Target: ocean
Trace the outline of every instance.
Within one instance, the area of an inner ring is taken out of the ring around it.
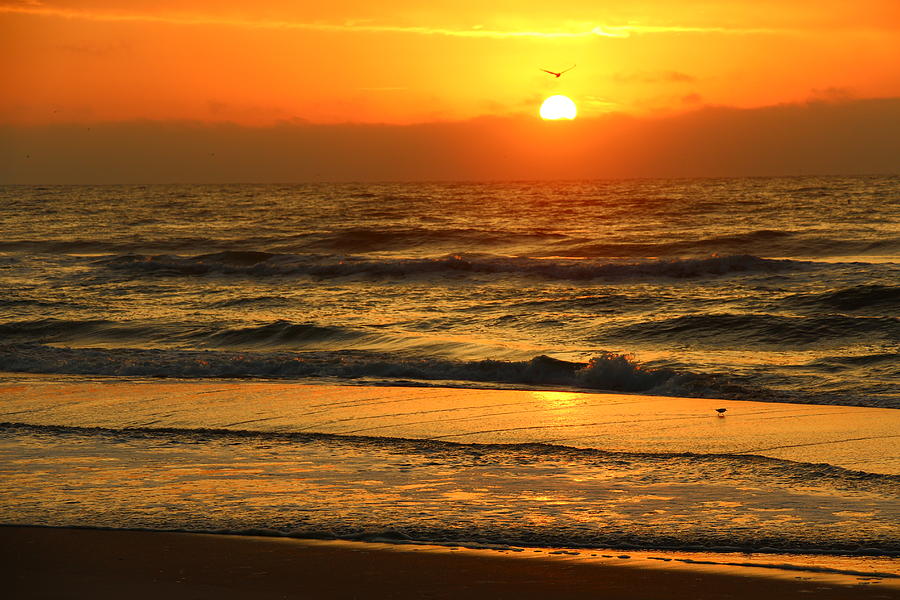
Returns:
[[[546,182],[249,185],[0,186],[0,383],[8,390],[39,390],[24,404],[10,391],[0,403],[0,523],[137,528],[516,546],[846,553],[890,556],[900,553],[900,473],[742,454],[688,451],[622,451],[598,439],[588,444],[522,443],[491,420],[504,413],[503,401],[471,423],[480,441],[441,438],[428,428],[444,419],[467,422],[457,409],[468,388],[580,394],[625,394],[900,410],[900,177],[802,177],[784,178]],[[250,393],[229,405],[228,418],[194,386],[234,382],[304,384],[309,405],[292,413]],[[423,424],[413,437],[384,436],[376,425],[334,430],[335,415],[349,405],[370,420],[389,416]],[[391,412],[398,389],[429,391],[429,411]],[[55,394],[70,383],[115,397],[97,405]],[[173,384],[139,400],[111,385],[156,386]],[[549,413],[523,411],[521,427],[546,428]],[[348,401],[332,391],[337,386],[366,387],[365,401]]]

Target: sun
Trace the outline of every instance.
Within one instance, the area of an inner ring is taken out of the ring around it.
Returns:
[[[569,97],[562,95],[553,95],[546,99],[541,106],[540,111],[541,118],[547,120],[560,120],[562,119],[571,120],[575,118],[577,114],[577,108],[575,104]]]

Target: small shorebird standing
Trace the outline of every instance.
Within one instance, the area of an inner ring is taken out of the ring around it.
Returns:
[[[555,72],[548,70],[544,69],[540,69],[540,70],[555,76],[557,78],[559,78],[562,74],[567,72],[574,68],[578,65],[573,64],[572,66],[567,69],[564,70],[559,72]]]
[[[719,408],[714,410],[718,413],[719,418],[720,417],[724,417],[725,415],[724,413],[728,410],[725,408]]]

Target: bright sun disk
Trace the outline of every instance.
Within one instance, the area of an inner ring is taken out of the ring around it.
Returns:
[[[577,114],[577,108],[575,104],[569,97],[562,95],[554,95],[545,99],[540,109],[540,115],[542,119],[549,120],[556,120],[565,119],[570,120],[575,118]]]

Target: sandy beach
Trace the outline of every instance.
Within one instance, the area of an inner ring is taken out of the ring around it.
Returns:
[[[13,527],[1,527],[0,535],[5,587],[17,599],[62,598],[202,599],[259,598],[516,598],[595,598],[631,600],[658,600],[668,598],[703,600],[766,598],[770,600],[807,597],[825,600],[881,599],[900,598],[898,580],[804,571],[791,572],[749,567],[715,566],[603,557],[596,551],[551,554],[552,550],[512,552],[431,547],[179,533]]]

